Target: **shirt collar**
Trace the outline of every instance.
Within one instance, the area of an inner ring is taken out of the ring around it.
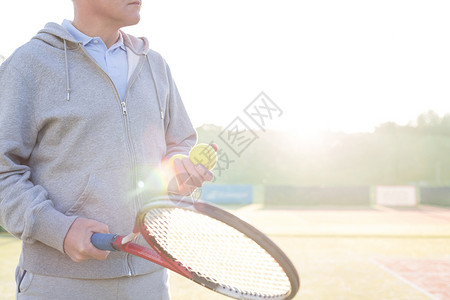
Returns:
[[[75,40],[81,43],[85,46],[95,39],[97,39],[98,38],[92,37],[91,37],[83,33],[73,26],[72,22],[68,20],[64,20],[61,25],[73,36]],[[119,30],[119,38],[117,42],[112,46],[111,45],[110,50],[120,47],[121,49],[126,51],[122,34]]]
[[[119,30],[119,38],[117,42],[112,46],[111,47],[110,49],[114,49],[115,48],[120,47],[121,49],[126,51],[126,49],[124,44],[124,40],[121,32]]]
[[[73,36],[75,40],[83,44],[83,46],[84,46],[90,42],[93,38],[86,35],[73,26],[72,22],[68,20],[64,20],[62,24],[63,27]]]

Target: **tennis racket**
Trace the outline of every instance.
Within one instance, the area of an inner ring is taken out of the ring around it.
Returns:
[[[94,246],[101,250],[122,251],[147,259],[190,279],[199,284],[219,293],[238,299],[292,299],[298,291],[300,284],[299,277],[295,268],[286,255],[268,237],[252,226],[233,215],[213,205],[184,196],[165,196],[155,198],[140,210],[137,216],[133,232],[127,236],[123,236],[112,234],[94,233],[91,239]],[[150,247],[145,247],[132,242],[139,233],[144,237]]]

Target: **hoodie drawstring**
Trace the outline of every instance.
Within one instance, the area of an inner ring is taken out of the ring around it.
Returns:
[[[64,50],[65,66],[66,84],[66,101],[70,101],[70,94],[71,90],[70,87],[69,72],[67,54],[67,50],[66,41],[64,38]]]
[[[67,55],[67,48],[66,41],[65,39],[63,40],[64,44],[64,52],[65,64],[66,84],[66,100],[70,102],[70,91],[71,93],[70,84],[69,71]],[[156,82],[154,74],[153,69],[150,62],[149,56],[146,54],[147,61],[149,66],[152,79],[154,85],[158,103],[160,112],[160,117],[163,121],[164,119],[164,112],[162,107],[162,103],[160,98]]]
[[[148,54],[145,54],[149,66],[152,79],[155,89],[156,94],[159,107],[160,111],[160,116],[163,121],[164,119],[164,113],[162,107],[162,105],[159,94],[156,82],[152,67],[150,61]]]

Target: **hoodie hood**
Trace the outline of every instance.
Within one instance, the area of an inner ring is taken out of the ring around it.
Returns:
[[[33,38],[34,39],[41,40],[50,45],[56,48],[60,49],[64,49],[64,45],[63,41],[66,40],[68,47],[69,45],[68,49],[72,50],[78,47],[78,43],[61,25],[54,23],[47,23],[45,27],[38,32]]]
[[[66,101],[70,101],[70,95],[71,91],[70,84],[70,72],[67,51],[75,50],[81,47],[81,43],[76,40],[63,26],[55,23],[47,23],[45,27],[36,34],[33,38],[44,42],[53,47],[64,50],[66,96]],[[138,38],[120,31],[127,51],[131,51],[134,55],[128,55],[132,70],[136,67],[138,59],[132,59],[130,62],[130,56],[138,57],[144,55],[146,56],[151,69],[150,61],[148,60],[149,46],[148,40],[144,37]],[[160,108],[160,113],[162,119],[164,116],[162,111],[161,102],[158,94],[158,101]],[[154,78],[153,71],[152,71],[152,78]]]
[[[64,49],[64,41],[66,41],[66,46],[67,50],[73,50],[79,47],[79,43],[73,38],[71,34],[66,31],[62,26],[56,23],[47,23],[44,28],[37,33],[33,38],[41,40],[54,47],[60,49]],[[123,37],[124,43],[127,48],[131,50],[134,54],[139,55],[146,55],[149,51],[149,44],[147,39],[143,37],[138,38],[120,31]]]

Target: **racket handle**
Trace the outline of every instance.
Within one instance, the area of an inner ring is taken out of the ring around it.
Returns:
[[[114,234],[94,233],[91,238],[91,241],[93,245],[97,248],[101,250],[113,251],[117,251],[118,250],[114,247],[114,243],[118,236],[118,235]]]

